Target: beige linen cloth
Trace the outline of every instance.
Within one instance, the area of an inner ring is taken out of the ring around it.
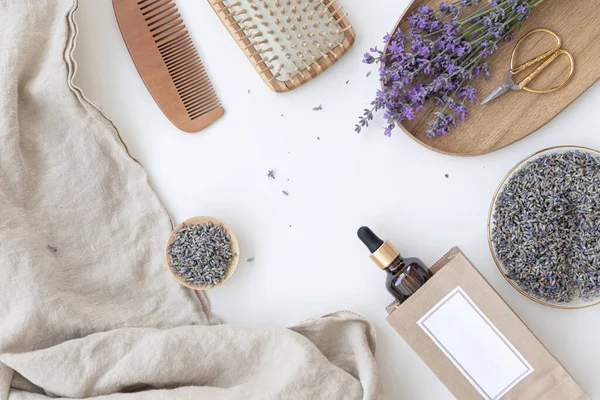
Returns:
[[[357,314],[340,312],[309,320],[290,329],[254,329],[222,324],[211,314],[206,296],[180,287],[168,273],[162,254],[172,224],[149,184],[144,170],[127,152],[114,126],[73,86],[76,0],[0,0],[0,399],[90,398],[137,399],[380,399],[379,380],[374,360],[375,342],[374,328]]]

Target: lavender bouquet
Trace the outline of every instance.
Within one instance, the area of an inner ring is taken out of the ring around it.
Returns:
[[[416,113],[430,103],[434,105],[433,119],[429,123],[428,138],[446,134],[456,125],[458,120],[464,120],[468,112],[467,107],[476,97],[476,91],[472,84],[475,79],[486,79],[491,76],[486,59],[495,52],[501,42],[511,40],[515,31],[525,22],[534,8],[547,0],[458,0],[450,3],[442,2],[434,9],[424,5],[408,17],[409,31],[405,32],[398,28],[392,35],[385,35],[384,42],[388,44],[384,52],[373,47],[364,57],[364,62],[369,64],[378,63],[382,89],[377,92],[370,109],[365,109],[356,126],[357,133],[373,119],[374,113],[382,111],[387,124],[383,133],[389,137],[396,123],[413,119]]]

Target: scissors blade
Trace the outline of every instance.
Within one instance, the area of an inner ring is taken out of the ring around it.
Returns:
[[[518,90],[521,88],[515,84],[512,78],[512,73],[509,71],[506,76],[504,83],[500,86],[495,89],[482,101],[482,105],[487,103],[492,100],[497,98],[505,93],[509,90]]]
[[[500,96],[507,92],[510,89],[506,88],[503,84],[492,91],[481,103],[481,105],[483,105]]]

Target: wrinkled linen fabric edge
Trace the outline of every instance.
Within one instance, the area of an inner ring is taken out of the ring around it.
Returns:
[[[14,374],[14,371],[10,368],[1,363],[0,364],[0,399],[3,400],[7,399],[10,391],[11,382]]]
[[[64,52],[64,60],[67,67],[67,74],[66,81],[70,90],[87,111],[97,122],[108,126],[117,137],[127,155],[138,167],[143,169],[143,165],[136,158],[131,155],[127,146],[115,125],[101,109],[100,107],[86,97],[82,90],[73,82],[77,71],[77,64],[74,55],[78,32],[78,27],[75,19],[75,15],[79,7],[79,0],[72,0],[73,4],[66,17],[68,26],[68,34]],[[211,325],[219,324],[223,322],[217,316],[212,313],[210,301],[208,297],[204,292],[198,291],[194,291],[208,320]],[[172,219],[170,215],[161,202],[160,203],[161,209],[168,218],[173,228],[174,226]]]
[[[366,318],[354,312],[338,311],[309,319],[289,329],[312,342],[309,353],[314,353],[312,345],[318,350],[317,360],[328,360],[330,365],[342,370],[341,377],[351,376],[362,384],[364,399],[374,399],[380,397],[379,380],[375,361],[372,356],[375,352],[376,334],[374,327]],[[75,20],[75,14],[79,6],[79,0],[65,0],[64,9],[57,15],[59,24],[66,23],[66,37],[61,38],[54,50],[62,53],[56,61],[67,69],[58,78],[61,86],[67,82],[68,96],[74,95],[73,99],[86,110],[81,114],[89,116],[89,128],[101,127],[105,136],[111,139],[113,146],[119,140],[130,160],[129,169],[139,168],[147,182],[147,175],[140,163],[130,155],[116,127],[94,103],[86,99],[83,93],[74,83],[77,65],[74,56],[78,29]],[[10,385],[16,383],[19,377],[34,377],[36,368],[30,370],[29,365],[37,367],[37,363],[22,364],[28,374],[23,374],[22,368],[15,368],[16,372],[9,368],[10,364],[7,360],[6,365],[0,363],[0,400],[11,393]],[[47,372],[53,371],[57,357],[49,357],[46,373],[28,381],[35,382],[41,386],[25,390],[28,394],[21,398],[37,398],[35,389],[44,390],[47,397],[56,392],[50,390],[45,378],[54,375]],[[190,296],[192,300],[198,295],[198,305],[202,307],[208,322],[215,324],[220,321],[212,315],[206,294],[197,291],[195,296]],[[343,386],[341,393],[346,398],[350,398],[347,386]],[[13,386],[15,393],[24,391],[20,384]],[[76,340],[89,340],[92,335],[88,335]],[[56,346],[31,352],[49,351]],[[13,356],[19,358],[24,353],[16,352]],[[77,134],[86,135],[85,131],[73,131]],[[167,212],[161,204],[165,217],[169,217]],[[62,343],[75,343],[75,340],[68,340]],[[337,328],[341,326],[345,327],[343,331]],[[299,343],[309,343],[302,339]],[[223,328],[224,324],[214,328]],[[70,397],[77,397],[71,393]],[[348,336],[340,334],[345,332]]]

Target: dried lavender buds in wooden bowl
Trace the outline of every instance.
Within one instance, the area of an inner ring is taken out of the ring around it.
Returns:
[[[207,290],[223,285],[233,274],[239,262],[239,243],[233,231],[224,223],[216,218],[204,216],[199,216],[188,219],[176,227],[169,237],[166,252],[167,263],[169,270],[182,285],[195,290]]]
[[[600,304],[600,151],[574,146],[559,146],[540,151],[517,164],[502,181],[494,196],[488,218],[488,236],[491,253],[499,269],[508,282],[523,295],[536,302],[550,307],[566,309],[578,309]]]

